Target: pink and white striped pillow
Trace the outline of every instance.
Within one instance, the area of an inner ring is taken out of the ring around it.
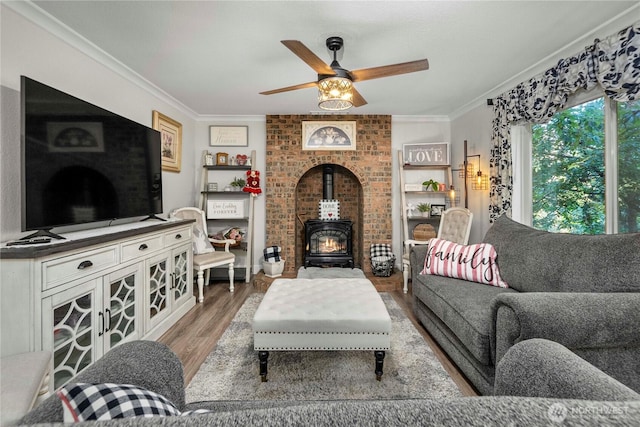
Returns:
[[[508,288],[507,283],[501,278],[496,261],[497,254],[494,247],[488,243],[483,243],[471,245],[460,245],[450,241],[435,238],[430,240],[424,264],[424,268],[421,273],[456,278],[504,288]]]

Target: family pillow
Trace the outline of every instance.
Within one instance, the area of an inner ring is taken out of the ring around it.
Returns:
[[[488,243],[483,243],[471,245],[462,245],[446,240],[434,238],[429,241],[427,252],[421,274],[429,274],[461,279],[504,288],[508,287],[507,283],[501,278],[496,261],[497,255],[494,247]]]

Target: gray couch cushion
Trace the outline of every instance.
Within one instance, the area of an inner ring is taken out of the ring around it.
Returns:
[[[415,297],[419,299],[452,330],[469,351],[477,360],[486,365],[492,364],[490,340],[490,330],[492,322],[491,301],[500,293],[517,292],[512,289],[506,289],[462,280],[430,275],[420,275],[414,282],[413,290]]]
[[[484,241],[493,244],[498,254],[497,262],[503,279],[513,288],[522,292],[640,292],[640,233],[612,235],[577,235],[558,233],[551,233],[534,229],[516,222],[503,215],[496,220],[485,236]]]
[[[133,384],[153,391],[165,397],[182,411],[185,406],[183,368],[179,359],[168,346],[157,342],[140,340],[124,343],[112,349],[96,362],[75,377],[71,382]],[[35,408],[24,416],[19,425],[50,422],[63,422],[63,412],[59,397],[54,393]]]

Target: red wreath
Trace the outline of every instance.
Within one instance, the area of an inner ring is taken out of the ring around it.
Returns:
[[[245,186],[243,187],[243,191],[254,194],[254,195],[261,194],[260,184],[259,171],[255,170],[251,170],[246,172],[247,177]]]

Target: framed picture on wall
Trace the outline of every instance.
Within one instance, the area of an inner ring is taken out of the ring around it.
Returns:
[[[160,131],[161,135],[161,146],[162,170],[174,172],[180,172],[181,166],[182,136],[182,125],[178,122],[163,114],[154,110],[153,113],[153,129]]]
[[[339,151],[356,150],[356,121],[302,121],[302,150],[316,150]]]

